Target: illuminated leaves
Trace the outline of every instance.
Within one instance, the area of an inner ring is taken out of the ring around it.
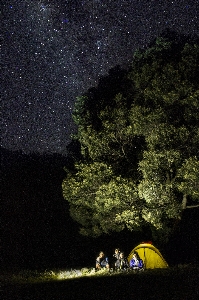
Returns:
[[[197,46],[186,45],[176,54],[172,48],[172,44],[162,39],[157,39],[156,44],[145,51],[137,52],[128,76],[132,81],[132,85],[126,94],[118,93],[105,104],[103,99],[95,98],[81,97],[77,100],[74,115],[78,130],[77,138],[81,144],[81,148],[85,163],[76,165],[76,174],[68,175],[63,184],[63,195],[70,203],[71,216],[82,225],[80,233],[96,236],[114,231],[120,231],[125,228],[132,230],[140,229],[143,224],[149,224],[152,229],[153,233],[169,234],[172,222],[170,220],[181,218],[182,204],[184,198],[188,196],[192,199],[198,201],[199,197],[199,164],[198,160],[199,138],[198,120],[199,96],[199,85],[190,72],[191,67],[195,75],[199,74],[196,66],[198,66],[199,50]],[[93,112],[93,105],[96,104],[95,111],[96,123]]]
[[[135,226],[139,227],[141,223],[141,202],[138,197],[137,191],[135,186],[131,180],[126,180],[121,177],[113,176],[111,168],[104,164],[100,163],[92,163],[94,164],[87,165],[81,164],[76,166],[78,171],[75,176],[68,176],[64,181],[62,186],[64,198],[70,202],[70,212],[72,217],[83,226],[81,230],[82,234],[97,236],[103,232],[107,233],[113,231],[120,231],[126,226],[131,229]]]
[[[177,176],[180,181],[178,185],[178,189],[184,194],[190,195],[193,199],[198,201],[199,197],[199,161],[196,156],[195,157],[191,157],[185,160],[185,161],[182,166],[178,171],[178,176]]]

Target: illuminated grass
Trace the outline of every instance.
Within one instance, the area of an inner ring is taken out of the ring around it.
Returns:
[[[49,281],[65,280],[85,277],[98,276],[110,276],[111,274],[112,273],[107,270],[102,269],[96,272],[94,268],[90,269],[86,268],[82,268],[81,270],[76,269],[66,270],[47,270],[43,272],[24,270],[21,271],[17,274],[4,273],[3,275],[0,275],[0,279],[4,282],[9,283],[35,283]]]
[[[109,270],[104,269],[97,271],[93,268],[83,268],[79,270],[78,269],[64,270],[46,270],[43,272],[34,271],[26,270],[21,271],[17,274],[4,273],[0,275],[0,280],[5,283],[10,284],[10,283],[17,284],[29,284],[54,281],[71,280],[86,277],[94,277],[127,276],[147,276],[154,275],[167,276],[171,276],[175,274],[181,274],[186,273],[188,269],[193,268],[199,270],[199,266],[182,265],[178,265],[172,268],[162,269],[155,269],[147,270],[140,272],[136,272],[132,270],[125,271],[121,272],[117,272],[112,270],[108,271]]]

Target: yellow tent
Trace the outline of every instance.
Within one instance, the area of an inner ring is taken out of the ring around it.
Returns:
[[[136,251],[139,255],[142,260],[143,260],[145,270],[146,269],[163,268],[167,268],[168,266],[167,262],[166,262],[161,254],[157,248],[151,244],[147,243],[141,243],[132,250],[129,255],[128,258],[129,264],[134,252]]]

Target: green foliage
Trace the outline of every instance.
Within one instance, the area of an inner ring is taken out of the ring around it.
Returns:
[[[176,219],[180,218],[181,206],[178,198],[178,194],[175,185],[175,175],[181,161],[180,152],[172,150],[168,151],[165,150],[157,152],[151,151],[145,151],[143,156],[143,160],[139,164],[139,168],[143,175],[143,178],[138,186],[139,196],[146,201],[146,206],[143,210],[143,217],[145,221],[153,225],[153,227],[163,232],[161,235],[165,238],[170,233],[168,219]]]
[[[89,119],[89,111],[84,108],[84,106],[85,102],[89,99],[85,96],[81,96],[83,97],[77,97],[77,98],[73,112],[73,119],[77,126],[78,125],[82,125],[87,124],[87,123]]]
[[[121,73],[117,70],[114,74],[114,80],[108,79],[114,92],[110,93],[105,81],[101,81],[100,89],[92,90],[85,95],[77,99],[74,112],[74,119],[78,127],[77,138],[81,145],[81,150],[83,157],[83,163],[76,164],[76,173],[68,175],[63,184],[63,194],[65,199],[69,201],[71,214],[74,219],[82,225],[81,233],[95,236],[113,231],[119,231],[126,227],[130,230],[141,229],[143,224],[150,224],[155,237],[170,234],[172,220],[181,218],[183,194],[198,202],[199,197],[199,167],[198,163],[199,133],[198,125],[199,113],[199,83],[196,79],[199,75],[199,48],[198,44],[171,41],[167,39],[158,38],[154,44],[147,49],[135,53],[132,65],[127,74]],[[113,88],[113,82],[119,82],[118,77],[123,83]],[[103,90],[104,85],[107,95]]]
[[[62,186],[64,198],[70,202],[70,210],[71,216],[83,226],[80,231],[82,234],[87,235],[98,236],[104,232],[108,233],[112,231],[121,231],[126,224],[128,228],[138,227],[140,226],[141,214],[140,202],[135,186],[131,180],[126,180],[121,177],[114,176],[111,168],[104,164],[95,162],[95,163],[88,165],[83,164],[77,165],[76,164],[77,172],[74,176],[68,176],[64,181]]]
[[[179,191],[180,191],[184,194],[191,196],[193,199],[198,201],[199,197],[199,161],[196,156],[195,157],[191,157],[185,160],[183,164],[179,170],[178,171],[178,175],[177,177],[179,181],[178,186]]]

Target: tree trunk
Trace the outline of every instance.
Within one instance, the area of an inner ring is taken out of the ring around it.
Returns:
[[[182,207],[183,210],[186,209],[187,199],[187,195],[185,194],[183,194]]]

